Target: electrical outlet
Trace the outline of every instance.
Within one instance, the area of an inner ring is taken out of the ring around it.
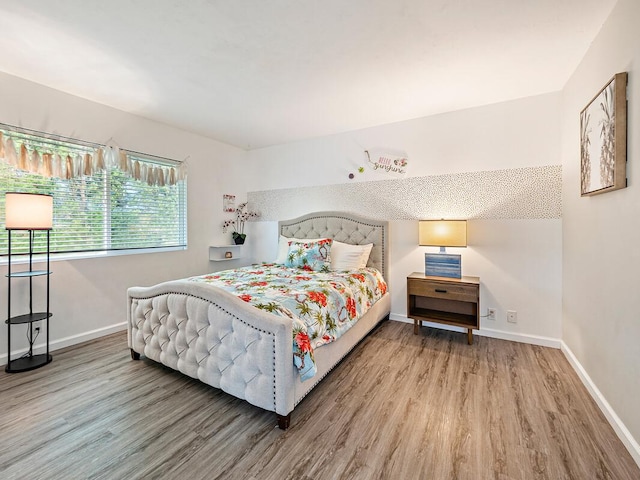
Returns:
[[[510,323],[517,323],[517,312],[513,310],[508,310],[507,313],[507,321]]]
[[[487,319],[490,320],[495,321],[496,319],[496,309],[494,308],[488,308],[487,311]]]
[[[35,329],[34,329],[36,333],[39,333],[40,331],[40,327],[38,326],[39,327],[35,327]]]

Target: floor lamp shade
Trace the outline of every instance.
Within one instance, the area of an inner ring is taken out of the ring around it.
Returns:
[[[5,212],[6,220],[5,225],[7,230],[48,230],[52,229],[53,215],[53,199],[52,195],[23,193],[6,193],[5,200]]]

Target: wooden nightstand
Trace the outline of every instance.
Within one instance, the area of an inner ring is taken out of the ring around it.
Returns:
[[[467,328],[467,337],[469,345],[473,343],[472,329],[479,329],[479,290],[480,282],[479,277],[464,276],[460,279],[426,276],[422,273],[415,272],[407,277],[407,317],[414,319],[414,334],[418,334],[423,321],[427,321]]]

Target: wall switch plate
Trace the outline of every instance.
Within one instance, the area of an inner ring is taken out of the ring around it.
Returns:
[[[487,319],[490,320],[495,321],[496,319],[496,309],[494,308],[488,308],[487,311]]]
[[[507,321],[510,323],[517,323],[517,312],[512,310],[508,310],[507,313]]]

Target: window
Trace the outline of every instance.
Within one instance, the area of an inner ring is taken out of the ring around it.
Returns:
[[[51,253],[90,252],[176,247],[186,247],[186,180],[177,181],[176,172],[179,162],[135,153],[119,153],[129,166],[123,170],[120,166],[110,165],[103,158],[106,147],[68,139],[51,139],[30,131],[7,129],[0,125],[0,191],[52,194],[54,201],[54,221],[51,236]],[[28,253],[28,236],[13,234],[12,254]],[[3,228],[0,232],[0,255],[7,255],[7,232]],[[36,235],[35,252],[44,250],[45,235]],[[0,220],[4,223],[4,195],[0,197]],[[55,155],[58,161],[57,170],[52,177],[51,158]],[[94,157],[100,157],[97,169],[89,165]],[[140,173],[140,169],[145,174],[142,180]],[[46,157],[48,164],[42,167]]]

